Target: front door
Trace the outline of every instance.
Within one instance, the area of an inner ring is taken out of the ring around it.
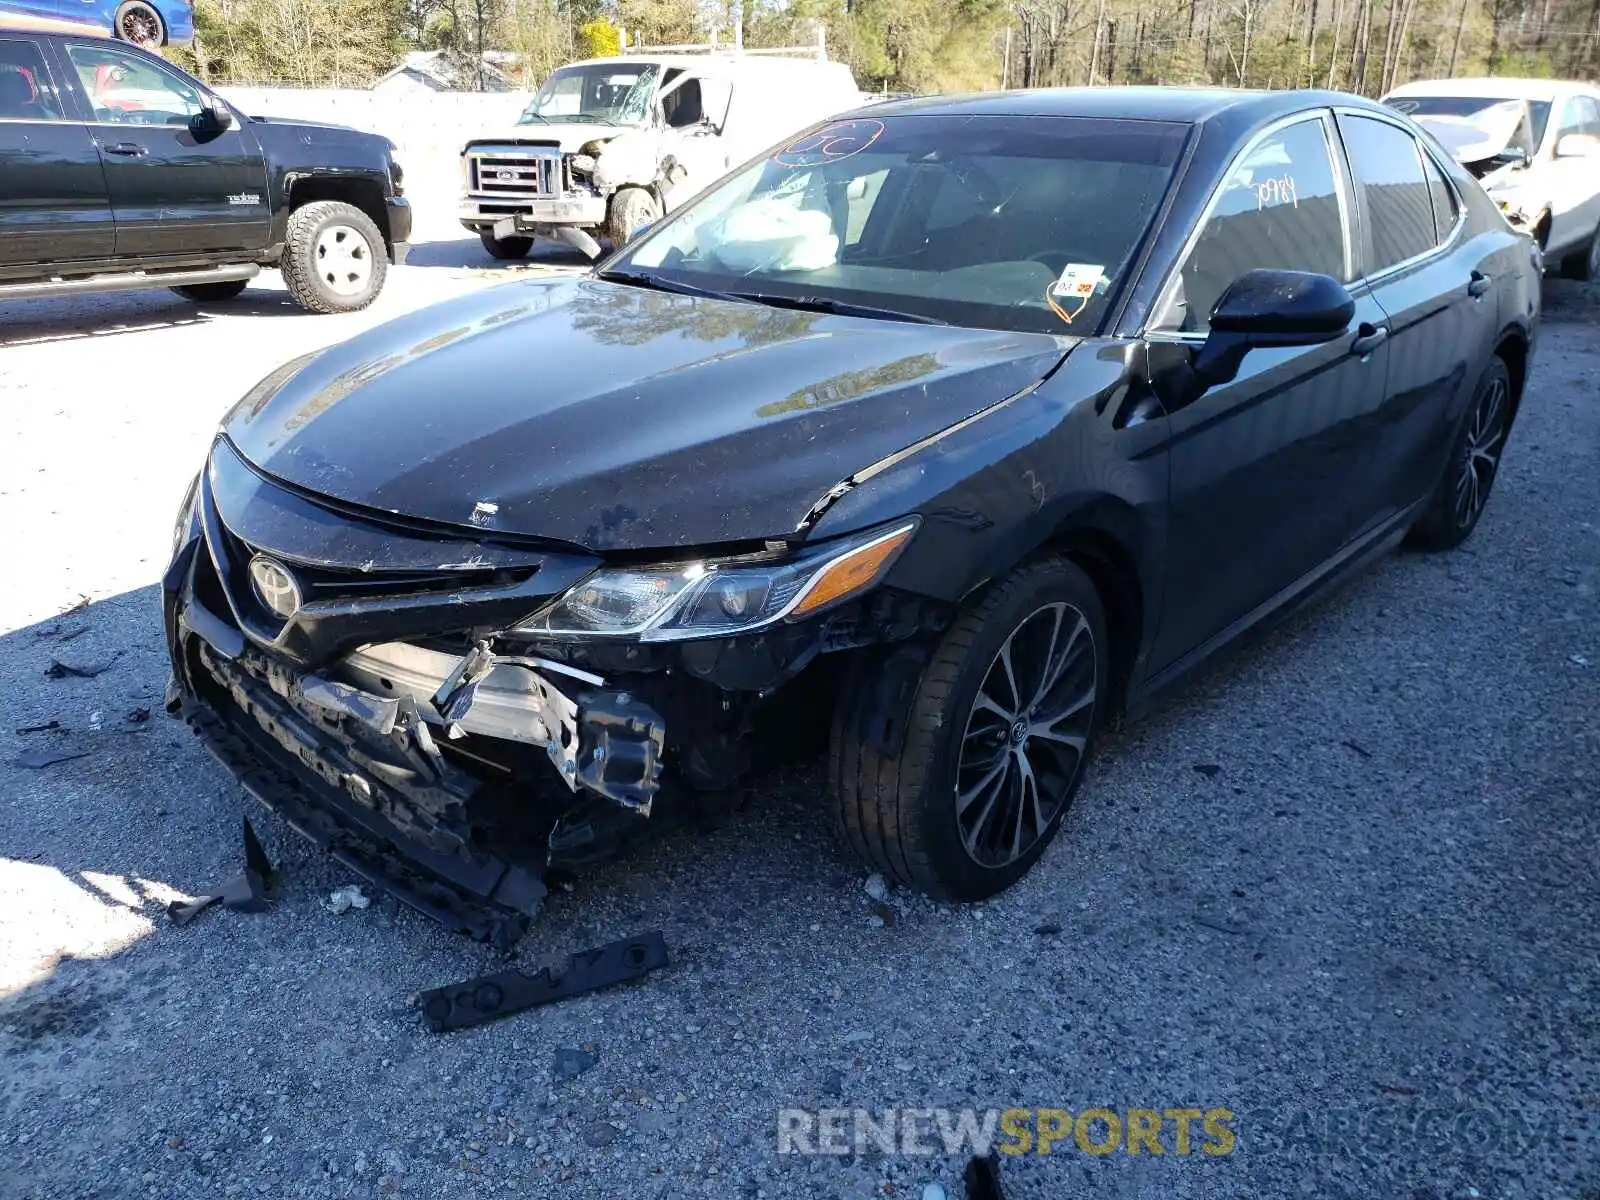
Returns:
[[[145,257],[252,250],[265,248],[271,231],[265,158],[251,130],[238,123],[222,131],[203,129],[199,123],[203,94],[196,83],[147,54],[115,42],[68,42],[65,51],[93,110],[95,131],[116,222],[117,257]]]
[[[1257,349],[1246,355],[1236,379],[1199,394],[1168,397],[1171,476],[1167,598],[1152,664],[1159,671],[1210,641],[1334,557],[1353,536],[1359,513],[1370,507],[1372,486],[1360,461],[1363,407],[1386,389],[1388,357],[1382,309],[1365,289],[1352,286],[1357,308],[1348,333],[1335,341],[1308,347]],[[1205,338],[1211,309],[1233,281],[1254,267],[1313,271],[1348,281],[1354,275],[1349,197],[1331,150],[1331,119],[1312,116],[1265,132],[1233,163],[1188,255],[1165,289],[1149,331],[1153,365],[1191,354]]]
[[[0,37],[0,268],[108,258],[113,253],[114,226],[99,155],[89,128],[70,118],[55,87],[40,44],[26,37]]]
[[[672,179],[667,198],[669,210],[698,192],[726,172],[730,165],[728,149],[722,136],[731,98],[731,86],[728,80],[715,76],[686,73],[668,81],[659,96],[664,127],[663,154],[670,155],[683,169],[681,178]]]

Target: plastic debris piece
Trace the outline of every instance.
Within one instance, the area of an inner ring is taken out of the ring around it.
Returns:
[[[40,769],[89,755],[91,751],[84,749],[70,749],[64,748],[33,748],[25,749],[12,760],[13,764],[20,767],[32,769]]]
[[[885,902],[888,897],[888,887],[884,877],[880,874],[876,873],[869,875],[863,886],[867,895],[874,900],[880,902]]]
[[[921,1194],[921,1200],[948,1200],[948,1190],[940,1183],[936,1181],[926,1184],[923,1188]]]
[[[657,930],[636,937],[624,939],[573,955],[559,972],[546,968],[532,975],[512,969],[423,992],[419,998],[424,1017],[433,1032],[446,1032],[478,1025],[530,1008],[635,980],[667,964],[665,937]]]
[[[585,1049],[559,1048],[555,1051],[552,1066],[552,1076],[559,1081],[566,1081],[574,1079],[585,1073],[598,1064],[600,1056]]]
[[[169,918],[175,925],[186,925],[202,912],[216,904],[241,912],[262,912],[268,909],[268,890],[276,884],[276,872],[267,857],[248,819],[243,818],[243,846],[246,865],[244,871],[215,890],[192,901],[171,901],[166,908]]]
[[[1006,1193],[1001,1179],[999,1158],[992,1152],[983,1158],[974,1158],[969,1161],[964,1178],[967,1200],[1006,1200]]]
[[[59,679],[70,677],[93,678],[103,673],[111,667],[117,658],[113,656],[101,662],[82,664],[73,664],[65,663],[58,659],[52,658],[50,664],[43,673],[46,678]]]
[[[18,727],[14,730],[16,734],[23,735],[44,732],[60,728],[60,723],[57,719],[42,723]]]
[[[358,885],[347,885],[332,891],[326,906],[332,913],[339,914],[354,908],[359,910],[368,908],[371,902]]]

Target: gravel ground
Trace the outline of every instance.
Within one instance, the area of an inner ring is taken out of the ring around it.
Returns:
[[[777,779],[717,829],[676,835],[557,894],[520,954],[527,968],[647,927],[665,930],[672,964],[646,981],[444,1037],[423,1031],[412,996],[496,966],[487,952],[384,900],[335,916],[324,903],[349,878],[252,803],[158,707],[164,673],[155,588],[177,499],[227,404],[276,363],[392,314],[498,277],[444,224],[371,312],[343,319],[297,316],[271,280],[245,304],[203,310],[158,294],[0,307],[0,439],[9,447],[0,474],[0,679],[8,696],[0,759],[0,1197],[812,1197],[960,1195],[961,1155],[778,1155],[780,1108],[1230,1109],[1231,1153],[1177,1153],[1173,1120],[1162,1125],[1163,1154],[1086,1154],[1066,1140],[1003,1164],[1014,1197],[1515,1197],[1591,1200],[1600,1195],[1600,929],[1596,869],[1600,672],[1600,301],[1558,287],[1521,422],[1483,525],[1450,557],[1395,556],[1108,741],[1063,835],[1023,885],[985,905],[952,909],[893,892],[879,907],[819,819],[817,769]],[[167,924],[161,906],[237,872],[240,814],[250,815],[287,882],[268,915],[211,911],[184,929]],[[88,753],[41,770],[14,765],[18,753],[54,747]],[[108,668],[93,677],[47,678],[51,660]],[[557,1058],[589,1069],[558,1078]]]

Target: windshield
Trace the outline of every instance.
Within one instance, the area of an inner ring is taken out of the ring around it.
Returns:
[[[608,264],[602,274],[767,302],[843,310],[847,307],[976,327],[1061,333],[1094,333],[1164,194],[1189,126],[1157,122],[1045,117],[959,117],[907,115],[839,120],[813,130],[731,175]]]
[[[1463,117],[1471,116],[1506,102],[1507,97],[1474,97],[1409,96],[1388,99],[1385,103],[1395,110],[1410,116],[1429,115]],[[1551,107],[1551,101],[1530,99],[1529,103],[1532,143],[1535,148],[1542,142]]]
[[[518,124],[569,123],[594,123],[620,125],[640,125],[647,122],[660,70],[656,63],[605,63],[563,67],[552,73],[520,117]]]

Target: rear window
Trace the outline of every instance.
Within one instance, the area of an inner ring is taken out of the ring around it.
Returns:
[[[60,112],[49,86],[47,73],[40,51],[33,42],[0,38],[0,119],[17,120],[44,120],[60,117]]]
[[[654,231],[612,265],[616,270],[648,270],[682,283],[719,291],[790,299],[821,298],[915,314],[960,325],[1063,333],[1094,332],[1165,194],[1189,127],[1181,124],[1058,117],[956,117],[904,115],[840,120],[815,129],[732,175]]]

